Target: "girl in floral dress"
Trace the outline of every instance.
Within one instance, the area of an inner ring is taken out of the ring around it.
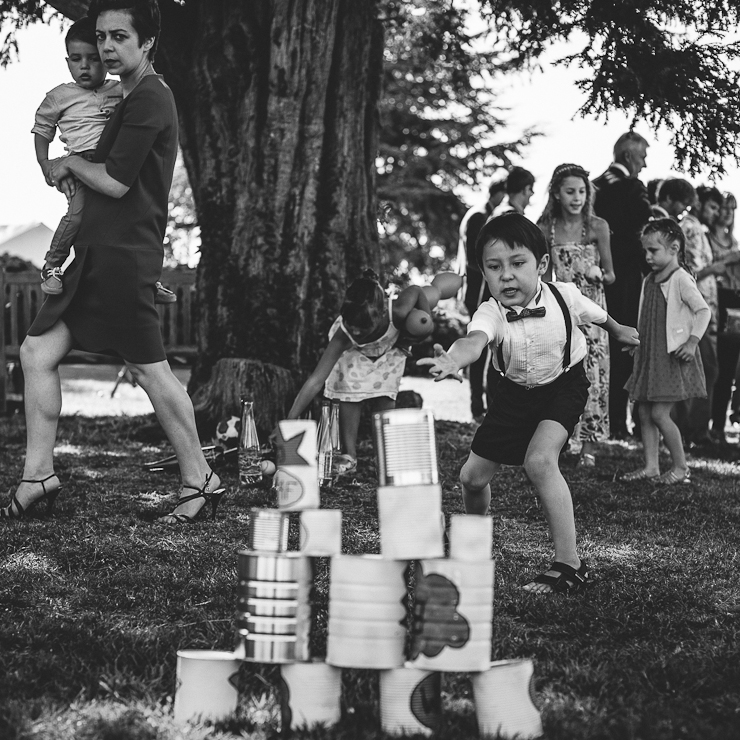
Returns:
[[[537,224],[548,239],[551,262],[551,279],[564,282],[573,282],[585,296],[606,309],[606,302],[603,285],[614,282],[615,277],[613,269],[608,224],[593,214],[593,187],[589,179],[589,173],[576,164],[562,164],[555,169],[549,187],[548,202]],[[591,385],[587,404],[580,422],[573,434],[573,439],[581,444],[581,452],[578,464],[582,467],[595,467],[595,444],[609,437],[608,393],[609,389],[609,347],[608,334],[589,325],[580,328],[586,336],[588,347],[586,370]]]

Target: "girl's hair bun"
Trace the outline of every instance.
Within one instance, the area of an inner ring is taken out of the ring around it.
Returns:
[[[371,268],[365,268],[362,273],[360,277],[377,282],[379,282],[379,277],[375,271]]]

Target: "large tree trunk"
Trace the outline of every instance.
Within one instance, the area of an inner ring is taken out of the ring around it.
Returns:
[[[191,392],[206,381],[215,362],[224,357],[241,357],[286,367],[301,381],[325,347],[327,330],[339,310],[346,285],[365,266],[380,267],[375,220],[374,177],[377,105],[381,75],[383,35],[375,0],[188,0],[183,6],[163,2],[163,33],[156,64],[175,93],[181,122],[181,143],[193,189],[203,241],[197,282],[199,355],[191,380]]]

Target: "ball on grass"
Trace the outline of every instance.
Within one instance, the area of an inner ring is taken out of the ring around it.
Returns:
[[[236,416],[232,416],[219,422],[216,428],[216,439],[225,449],[235,448],[238,444],[239,438],[241,431],[241,419]]]
[[[272,477],[276,471],[276,467],[275,463],[268,459],[263,459],[260,464],[263,477]]]

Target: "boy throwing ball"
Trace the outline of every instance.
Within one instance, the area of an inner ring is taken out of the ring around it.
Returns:
[[[576,592],[589,585],[589,568],[577,551],[573,506],[569,488],[559,469],[559,455],[583,412],[588,396],[589,382],[584,371],[587,342],[578,325],[590,323],[599,325],[618,341],[631,346],[640,345],[636,329],[619,324],[571,283],[544,283],[541,279],[549,264],[546,241],[541,231],[524,216],[513,212],[488,220],[476,241],[476,258],[493,297],[477,309],[467,328],[467,337],[457,340],[446,353],[436,344],[434,358],[420,359],[417,364],[427,366],[437,381],[450,377],[460,380],[460,371],[479,358],[487,345],[491,344],[493,365],[499,375],[491,394],[491,406],[474,439],[460,476],[466,513],[486,515],[491,499],[490,482],[502,464],[523,465],[539,496],[554,545],[555,559],[549,569],[524,585],[525,590],[536,593]]]

